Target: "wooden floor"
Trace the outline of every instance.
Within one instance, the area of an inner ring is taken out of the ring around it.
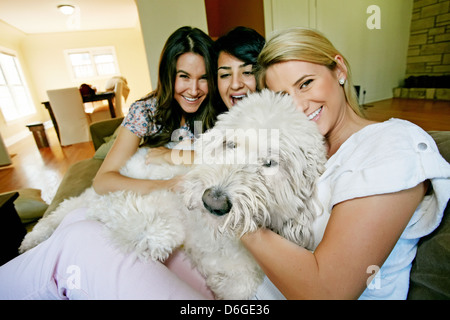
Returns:
[[[415,99],[389,99],[369,104],[364,106],[366,117],[372,120],[383,121],[393,117],[408,120],[418,125],[427,131],[432,130],[437,130],[450,131],[450,101],[439,101]]]
[[[95,152],[92,142],[79,143],[61,148],[54,128],[46,129],[46,133],[50,147],[38,149],[32,135],[30,135],[11,146],[7,148],[11,157],[12,165],[0,167],[0,193],[16,190],[23,188],[31,188],[40,189],[42,194],[42,199],[47,202],[51,201],[56,191],[58,186],[69,166],[81,160],[93,157]]]
[[[12,157],[13,164],[6,167],[0,167],[0,193],[25,188],[35,188],[42,190],[42,198],[47,202],[51,200],[65,172],[70,165],[84,159],[91,158],[94,154],[94,149],[91,142],[77,144],[65,147],[60,146],[53,128],[45,130],[51,147],[38,149],[31,134],[30,136],[7,148]],[[364,106],[367,118],[378,121],[383,121],[393,117],[409,120],[426,130],[441,130],[450,131],[450,101],[439,101],[404,99],[389,99]]]

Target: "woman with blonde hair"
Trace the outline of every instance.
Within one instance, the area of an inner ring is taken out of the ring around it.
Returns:
[[[335,59],[336,56],[340,56],[344,65],[347,70],[347,75],[346,80],[342,86],[348,103],[355,113],[362,116],[362,112],[359,106],[353,84],[348,61],[343,56],[333,45],[329,40],[316,31],[309,29],[292,29],[291,32],[287,32],[280,34],[272,39],[271,46],[271,50],[266,49],[261,54],[258,61],[259,67],[259,86],[265,87],[266,70],[269,64],[274,64],[278,62],[292,60],[301,60],[325,66],[330,70],[334,70],[338,63]]]
[[[349,64],[339,51],[320,33],[309,29],[296,28],[283,31],[268,40],[258,59],[259,71],[257,75],[260,86],[291,96],[299,111],[304,112],[310,120],[315,122],[326,141],[329,157],[325,170],[317,184],[319,200],[322,204],[323,212],[317,212],[317,218],[314,224],[314,247],[303,248],[292,243],[269,230],[263,229],[245,235],[240,239],[258,262],[268,277],[285,297],[291,299],[405,299],[408,291],[410,267],[415,255],[419,239],[430,233],[439,225],[450,194],[450,165],[441,157],[433,139],[419,127],[407,121],[395,119],[380,123],[372,122],[362,117],[352,85]],[[280,293],[266,281],[256,294],[260,298],[274,297]]]

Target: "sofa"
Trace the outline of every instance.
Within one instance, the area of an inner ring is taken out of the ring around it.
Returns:
[[[450,299],[450,229],[449,206],[447,205],[442,223],[433,233],[422,239],[419,244],[417,255],[412,267],[410,289],[408,299]],[[57,191],[53,200],[45,212],[44,216],[50,213],[65,199],[79,195],[87,188],[91,186],[94,177],[109,149],[114,140],[114,136],[123,118],[116,118],[91,124],[90,128],[92,139],[96,152],[93,158],[81,161],[72,165],[68,170],[63,179]],[[446,160],[450,163],[450,131],[429,131],[430,135],[434,138],[441,153]]]
[[[90,126],[90,131],[93,144],[96,151],[93,158],[80,161],[69,167],[62,180],[52,201],[43,215],[45,216],[54,211],[59,204],[64,200],[70,197],[74,197],[80,195],[84,190],[92,185],[92,181],[101,165],[106,154],[112,144],[116,130],[123,121],[123,117],[120,117],[92,123]]]

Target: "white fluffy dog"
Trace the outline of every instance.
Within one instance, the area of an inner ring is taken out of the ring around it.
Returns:
[[[141,259],[165,260],[173,250],[181,246],[198,270],[205,276],[207,284],[218,299],[246,299],[253,296],[264,275],[257,263],[242,245],[239,238],[244,233],[254,231],[258,228],[269,228],[291,241],[307,248],[311,246],[313,239],[311,227],[319,206],[316,201],[316,182],[323,170],[326,159],[324,142],[314,123],[307,120],[306,116],[296,109],[290,97],[264,90],[243,100],[228,112],[220,116],[213,129],[201,135],[195,143],[195,164],[191,169],[181,166],[145,166],[146,149],[139,150],[122,170],[122,174],[139,178],[161,179],[170,177],[174,174],[185,174],[182,194],[162,190],[145,195],[124,191],[98,196],[91,187],[78,197],[64,201],[54,212],[40,221],[22,243],[21,250],[25,251],[49,237],[66,214],[75,208],[88,206],[89,218],[102,221],[110,232],[112,240],[126,252],[134,252]],[[143,175],[143,170],[147,167],[148,171]]]

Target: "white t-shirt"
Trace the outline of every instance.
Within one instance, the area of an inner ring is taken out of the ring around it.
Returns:
[[[417,244],[420,238],[432,232],[439,224],[450,196],[450,165],[440,154],[433,139],[419,127],[407,121],[396,119],[392,119],[381,123],[369,125],[351,136],[327,162],[325,171],[318,182],[318,196],[325,210],[316,220],[313,227],[316,246],[320,243],[333,206],[345,200],[373,195],[391,193],[411,188],[426,180],[430,180],[432,184],[432,193],[426,196],[417,209],[388,258],[380,269],[378,266],[368,266],[367,271],[371,281],[359,299],[406,299],[409,287],[409,277],[411,266],[417,250]],[[259,289],[255,298],[260,299],[280,298],[280,292],[266,279]],[[374,270],[379,272],[374,276]]]

